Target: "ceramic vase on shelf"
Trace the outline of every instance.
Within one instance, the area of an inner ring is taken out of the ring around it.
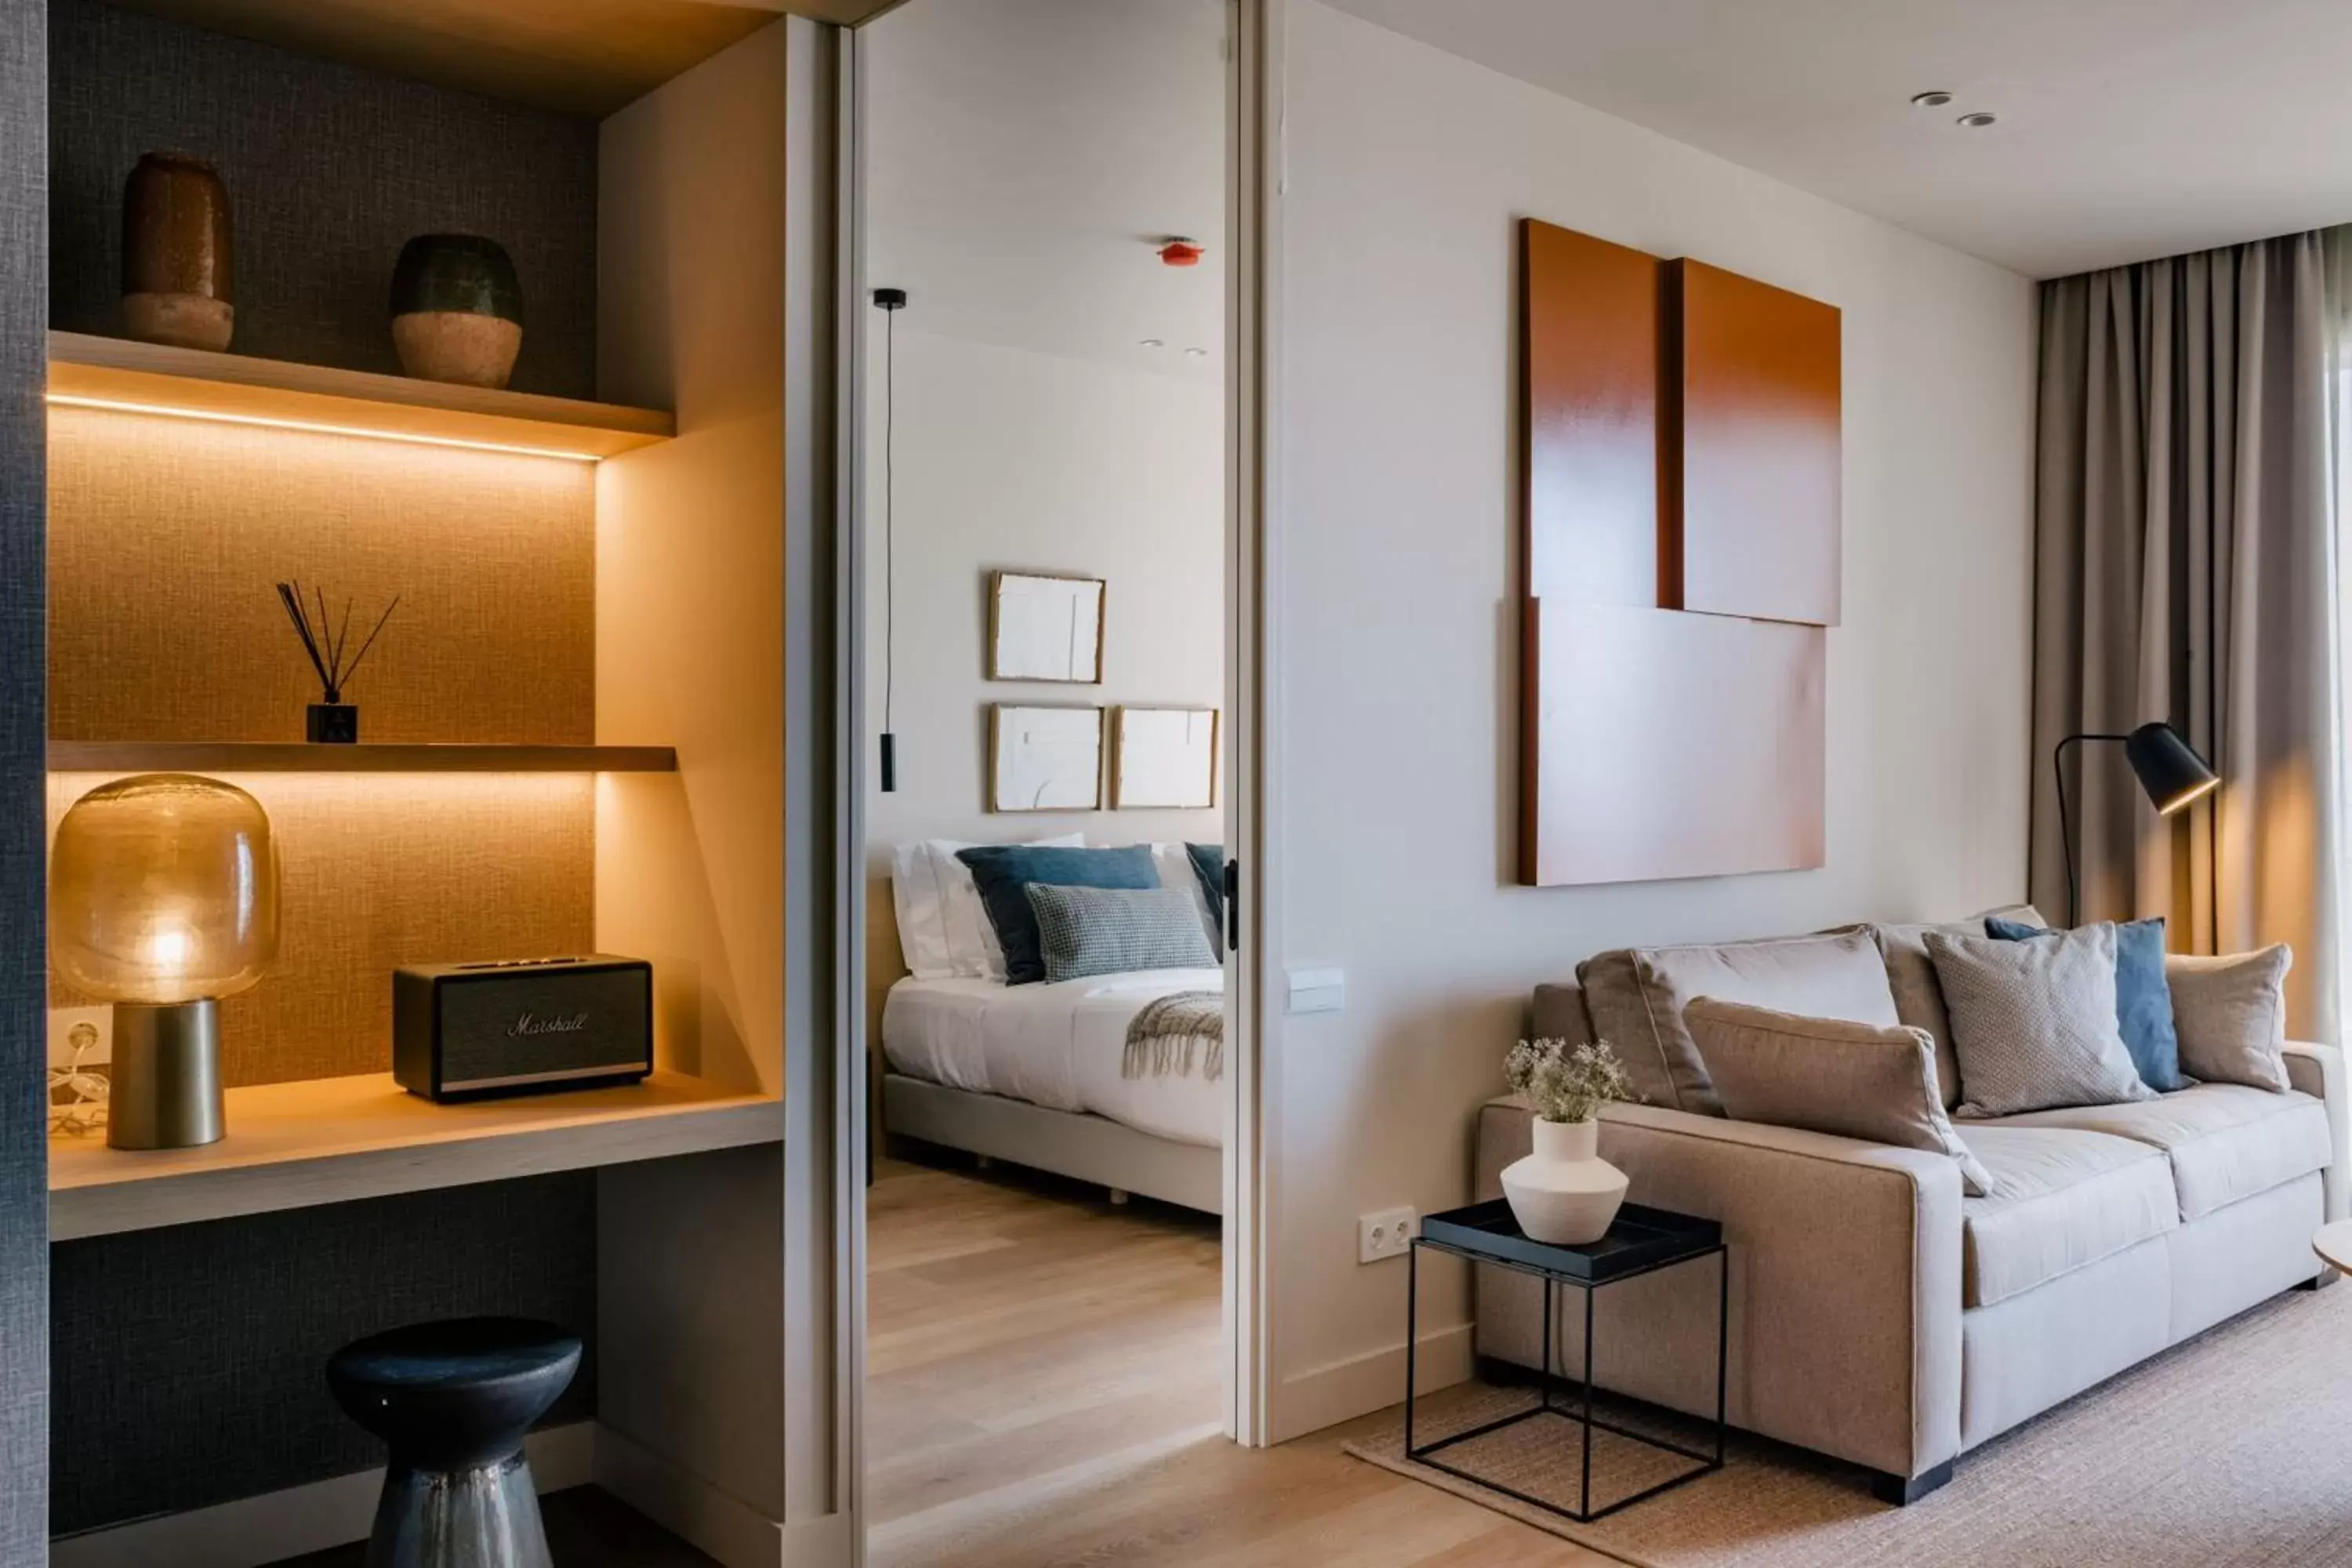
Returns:
[[[143,155],[126,181],[122,226],[122,325],[127,336],[142,341],[216,352],[227,349],[234,332],[233,236],[227,191],[215,170],[202,161],[166,152]]]
[[[1624,1199],[1629,1183],[1625,1174],[1597,1155],[1599,1120],[1563,1123],[1538,1119],[1532,1121],[1533,1151],[1501,1172],[1501,1182],[1513,1214],[1522,1231],[1532,1240],[1553,1245],[1586,1245],[1605,1236]]]
[[[471,235],[438,234],[415,237],[404,245],[395,265],[391,291],[392,332],[404,370],[413,377],[495,388],[505,388],[519,353],[523,333],[522,293],[509,254],[493,240]]]

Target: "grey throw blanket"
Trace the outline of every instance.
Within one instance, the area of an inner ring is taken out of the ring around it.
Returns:
[[[1223,997],[1218,991],[1179,992],[1148,1002],[1129,1024],[1121,1072],[1126,1079],[1192,1075],[1198,1059],[1206,1079],[1213,1081],[1222,1079],[1223,1064]]]

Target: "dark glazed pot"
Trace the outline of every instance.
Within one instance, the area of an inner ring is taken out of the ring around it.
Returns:
[[[522,294],[511,259],[497,242],[477,236],[443,234],[415,237],[404,247],[394,268],[390,300],[393,335],[404,370],[412,376],[498,388],[507,384],[521,343],[523,325]]]
[[[133,339],[217,352],[228,348],[234,327],[233,234],[228,196],[217,172],[202,161],[166,152],[144,154],[125,182],[122,231],[122,317],[125,332]]]

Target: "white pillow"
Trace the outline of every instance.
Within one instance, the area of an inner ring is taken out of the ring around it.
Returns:
[[[894,846],[892,893],[904,963],[914,977],[926,980],[950,977],[955,972],[946,917],[946,893],[928,843],[917,842]]]
[[[931,858],[934,877],[942,892],[946,939],[954,975],[1004,981],[1007,969],[997,936],[982,903],[968,866],[955,857],[958,850],[973,846],[966,842],[934,839],[923,845]],[[1024,841],[1032,846],[1081,847],[1087,843],[1082,832]]]

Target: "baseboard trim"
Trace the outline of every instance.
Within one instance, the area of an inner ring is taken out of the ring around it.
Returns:
[[[1276,1387],[1270,1426],[1274,1442],[1284,1442],[1397,1404],[1402,1395],[1406,1362],[1405,1345],[1400,1343],[1285,1378]],[[1415,1388],[1423,1394],[1466,1381],[1472,1376],[1474,1324],[1424,1331],[1419,1341],[1415,1370]]]
[[[783,1525],[701,1478],[608,1427],[598,1428],[593,1480],[621,1500],[729,1568],[776,1568],[782,1560]]]
[[[189,1511],[111,1526],[50,1542],[50,1568],[152,1568],[162,1563],[176,1568],[250,1568],[362,1540],[369,1533],[385,1473],[380,1468]],[[597,1431],[594,1422],[582,1422],[533,1433],[525,1445],[536,1485],[542,1493],[586,1484],[593,1479]]]

